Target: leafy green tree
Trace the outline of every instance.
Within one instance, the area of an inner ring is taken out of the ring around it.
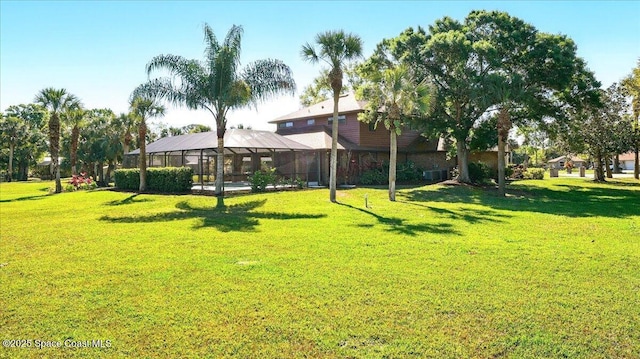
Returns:
[[[245,126],[245,125],[241,123],[235,126],[231,126],[231,129],[245,129],[250,130],[253,128],[250,126]],[[203,132],[205,131],[201,131],[199,132]]]
[[[522,147],[526,154],[530,158],[526,158],[524,163],[526,169],[532,153],[534,156],[533,164],[538,165],[539,161],[538,155],[542,153],[542,158],[539,160],[545,161],[545,148],[548,147],[549,141],[549,136],[544,126],[541,123],[534,122],[517,126],[517,132],[523,139]]]
[[[21,135],[14,146],[13,159],[13,163],[18,165],[17,176],[18,180],[27,180],[29,167],[33,166],[43,153],[47,151],[48,146],[44,129],[47,119],[48,113],[42,106],[35,104],[22,104],[10,106],[6,109],[5,116],[18,118],[25,127],[24,131],[20,131]]]
[[[336,202],[337,168],[337,154],[338,126],[339,99],[343,86],[343,69],[347,62],[358,58],[362,56],[362,41],[360,37],[340,30],[341,31],[328,31],[317,35],[315,39],[316,47],[308,43],[303,46],[301,52],[303,59],[315,64],[322,61],[329,65],[328,81],[331,87],[334,102],[332,132],[332,143],[330,163],[330,198],[331,202]]]
[[[407,66],[392,58],[387,48],[387,44],[384,40],[377,48],[376,53],[360,67],[363,83],[357,90],[357,97],[366,100],[365,111],[357,115],[360,121],[376,124],[383,123],[390,133],[389,189],[389,201],[395,201],[396,168],[397,164],[397,136],[401,134],[403,129],[409,126],[418,119],[426,117],[431,106],[432,90],[424,81],[418,83]]]
[[[204,29],[205,55],[204,61],[191,60],[175,55],[160,55],[153,58],[146,67],[149,74],[156,70],[167,70],[172,77],[155,79],[142,86],[139,91],[154,93],[166,99],[171,103],[184,105],[190,109],[204,109],[211,113],[215,120],[218,146],[217,151],[215,193],[220,197],[219,205],[224,205],[222,198],[223,193],[224,163],[224,136],[227,126],[227,115],[229,111],[254,105],[282,93],[295,94],[295,84],[289,67],[279,60],[269,59],[259,60],[249,64],[241,70],[240,65],[241,42],[243,31],[241,26],[232,26],[222,42],[218,41],[211,27],[205,23]],[[180,81],[173,81],[174,77]]]
[[[639,153],[640,149],[640,59],[639,59],[636,67],[633,69],[631,74],[622,81],[622,85],[626,91],[632,98],[631,102],[632,106],[634,139],[634,144],[633,149],[635,154],[634,163],[634,175],[635,179],[640,179],[640,157]]]
[[[80,107],[80,100],[75,96],[69,93],[64,89],[45,88],[37,94],[34,101],[47,109],[50,115],[48,124],[50,153],[54,173],[55,171],[55,193],[60,193],[62,190],[60,175],[59,155],[60,151],[60,115],[71,108]]]
[[[330,99],[332,95],[332,90],[329,78],[329,70],[323,69],[318,77],[314,78],[312,83],[305,87],[299,97],[301,105],[307,107],[320,102]],[[362,80],[356,71],[357,63],[353,62],[345,65],[343,70],[347,80],[343,85],[342,93],[353,91],[362,83]]]
[[[7,176],[8,182],[11,182],[13,178],[13,166],[15,149],[18,144],[27,134],[28,128],[25,122],[18,117],[6,115],[2,115],[0,119],[0,138],[4,144],[8,145],[9,152]]]
[[[564,123],[558,123],[562,128],[558,130],[560,144],[565,151],[576,153],[588,153],[594,160],[594,180],[599,181],[605,181],[605,172],[603,167],[608,167],[608,160],[612,154],[620,153],[628,150],[632,144],[632,128],[629,120],[628,105],[625,97],[621,91],[619,85],[614,83],[606,90],[599,90],[600,101],[587,103],[583,106],[571,110],[572,114],[570,120]]]
[[[300,103],[303,106],[307,107],[320,102],[327,100],[331,97],[331,91],[332,91],[328,76],[329,70],[323,69],[318,77],[314,78],[311,84],[305,87],[299,97]]]
[[[133,93],[130,99],[130,107],[132,115],[135,119],[138,125],[139,147],[140,151],[139,156],[140,182],[139,191],[142,192],[146,191],[146,182],[147,166],[146,147],[147,125],[147,120],[151,118],[163,116],[165,112],[165,107],[158,104],[157,100],[152,96],[141,91],[139,86]]]
[[[530,25],[503,12],[472,11],[462,23],[447,17],[438,20],[430,27],[428,35],[423,29],[408,29],[397,38],[392,48],[418,74],[431,78],[437,89],[437,98],[433,114],[424,124],[426,133],[438,133],[455,138],[459,171],[458,181],[469,182],[468,151],[473,131],[486,117],[488,112],[498,112],[500,158],[504,159],[504,147],[512,122],[541,121],[545,118],[561,118],[562,109],[572,97],[581,95],[576,74],[587,73],[580,59],[576,56],[574,43],[564,36],[541,33]],[[501,192],[505,183],[501,180]],[[504,173],[504,161],[501,166]]]
[[[95,180],[99,186],[106,186],[110,181],[110,175],[114,168],[116,163],[121,160],[124,153],[124,146],[122,140],[123,128],[126,124],[109,109],[94,109],[85,111],[85,125],[80,137],[79,152],[78,156],[84,167]],[[106,175],[102,172],[105,162],[108,166]]]

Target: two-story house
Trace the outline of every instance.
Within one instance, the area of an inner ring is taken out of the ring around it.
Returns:
[[[300,168],[305,168],[308,181],[324,185],[328,184],[333,114],[333,98],[279,117],[269,122],[277,125],[276,133],[312,148],[303,158],[299,158],[295,161],[282,155],[276,164],[283,173],[299,172]],[[356,100],[353,92],[340,96],[339,102],[338,177],[338,184],[357,183],[358,176],[364,171],[389,161],[390,132],[381,124],[377,126],[358,121],[358,114],[364,111],[365,102]],[[398,163],[412,161],[420,168],[426,171],[426,175],[433,179],[440,178],[453,166],[453,162],[447,160],[444,145],[442,139],[428,139],[422,136],[417,131],[405,130],[398,138]],[[291,166],[297,162],[297,169],[288,169],[286,165]],[[305,161],[301,166],[300,160]]]

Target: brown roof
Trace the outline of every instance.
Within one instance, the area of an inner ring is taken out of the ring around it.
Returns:
[[[564,155],[550,160],[549,159],[548,163],[554,163],[566,160],[566,157],[568,157]],[[584,160],[576,156],[571,155],[570,160],[573,162],[585,162]]]
[[[315,117],[333,114],[333,98],[330,99],[299,110],[277,118],[268,123],[276,123],[290,120]],[[346,113],[363,111],[366,102],[356,100],[354,93],[346,93],[348,94],[341,95],[339,99],[339,113],[343,114]]]
[[[635,161],[635,153],[633,152],[627,152],[629,153],[620,154],[619,156],[619,160],[622,161]]]
[[[301,133],[296,134],[284,135],[284,137],[297,142],[302,143],[311,148],[315,150],[331,149],[332,143],[332,138],[327,132],[323,131],[319,131],[319,132]],[[338,144],[338,150],[344,150],[345,146],[339,137]]]

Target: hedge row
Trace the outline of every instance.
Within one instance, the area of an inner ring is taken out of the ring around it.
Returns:
[[[147,168],[147,190],[167,193],[182,193],[191,191],[193,176],[193,169],[188,167],[166,167],[162,168]],[[131,190],[138,191],[140,182],[139,180],[140,172],[138,168],[133,169],[120,169],[115,172],[115,184],[116,188],[126,190]]]

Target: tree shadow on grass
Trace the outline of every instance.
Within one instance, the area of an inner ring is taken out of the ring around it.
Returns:
[[[455,230],[451,224],[447,223],[429,224],[425,223],[415,224],[406,223],[404,219],[393,217],[385,217],[366,209],[359,208],[348,204],[338,202],[337,204],[347,207],[374,217],[378,222],[380,224],[386,227],[385,230],[394,233],[415,236],[421,233],[450,234],[455,234],[460,235],[459,231]],[[371,228],[375,225],[367,224],[359,224],[356,226],[364,228]]]
[[[304,214],[269,212],[255,212],[256,209],[263,206],[267,200],[253,201],[222,207],[213,206],[209,207],[194,207],[186,201],[181,201],[176,204],[176,211],[151,215],[118,217],[106,216],[101,217],[100,220],[108,221],[116,223],[139,223],[162,222],[190,219],[199,219],[198,223],[194,224],[193,228],[196,229],[213,227],[222,232],[240,231],[241,232],[254,232],[259,224],[259,219],[291,220],[292,219],[316,219],[326,217],[326,214]]]
[[[434,212],[439,216],[448,218],[454,220],[462,220],[472,224],[476,223],[489,222],[497,223],[504,222],[501,218],[511,218],[512,215],[502,214],[492,210],[475,209],[467,208],[460,210],[454,210],[435,207],[407,201],[398,201],[399,203],[403,203],[409,205],[422,207]]]
[[[33,200],[38,200],[43,199],[48,196],[49,196],[49,193],[45,194],[37,195],[33,195],[21,197],[10,199],[6,199],[0,200],[0,203],[15,202]]]
[[[411,202],[441,202],[485,205],[494,209],[514,211],[534,212],[573,217],[605,217],[622,218],[640,215],[640,191],[632,188],[640,188],[640,184],[618,183],[607,183],[592,187],[558,184],[551,188],[537,186],[518,183],[507,187],[507,197],[497,196],[494,190],[460,186],[447,186],[432,190],[418,189],[399,193],[399,197]]]
[[[124,199],[120,200],[115,200],[107,202],[104,204],[111,206],[115,206],[126,205],[135,203],[152,202],[153,200],[149,198],[137,199],[135,198],[140,195],[137,193],[131,195]]]

